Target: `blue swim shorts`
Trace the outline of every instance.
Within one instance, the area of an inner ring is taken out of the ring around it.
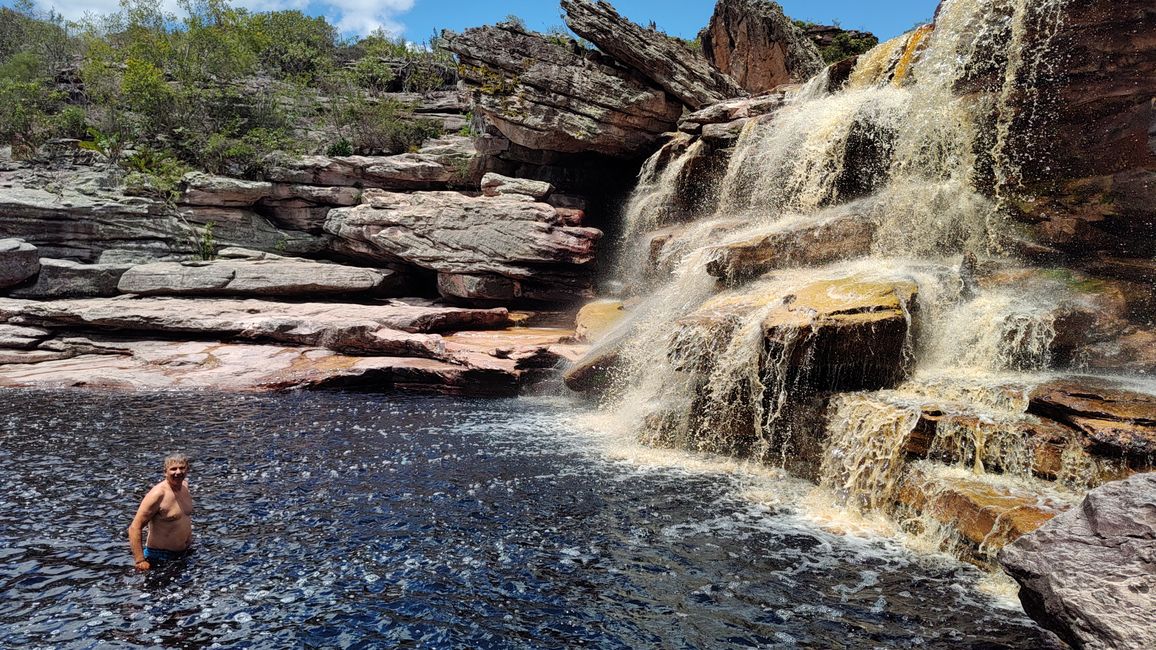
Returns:
[[[191,548],[182,551],[178,551],[145,547],[143,551],[145,559],[151,564],[174,561],[184,559],[188,557],[193,553]]]

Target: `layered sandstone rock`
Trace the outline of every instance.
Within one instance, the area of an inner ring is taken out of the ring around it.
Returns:
[[[1091,453],[1102,456],[1119,458],[1136,467],[1149,468],[1156,464],[1156,396],[1129,390],[1126,384],[1090,377],[1077,377],[1047,382],[1030,393],[1029,412],[1061,422],[1079,432],[1082,445]]]
[[[507,22],[497,26],[469,29],[460,34],[447,34],[447,47],[460,58],[462,78],[473,91],[474,109],[513,143],[530,150],[566,153],[593,152],[617,157],[634,158],[649,152],[661,134],[672,129],[683,107],[665,93],[590,52],[575,51],[567,44],[555,43]]]
[[[703,51],[710,62],[736,80],[745,89],[753,94],[769,91],[779,85],[805,81],[823,68],[823,62],[818,50],[808,37],[783,14],[781,7],[775,3],[762,0],[719,0],[708,25],[699,35]]]
[[[1138,649],[1156,647],[1156,629],[1151,618],[1156,609],[1156,554],[1156,473],[1146,473],[1121,481],[1109,483],[1088,493],[1082,504],[1004,548],[999,557],[1001,565],[1020,585],[1020,599],[1028,615],[1075,647],[1095,649],[1121,648]]]
[[[40,265],[39,252],[35,246],[18,239],[0,239],[0,289],[17,285],[34,276],[39,271]]]
[[[321,303],[278,303],[254,300],[154,298],[120,298],[41,302],[0,299],[0,320],[12,324],[71,329],[180,334],[198,337],[232,337],[324,347],[347,353],[394,356],[440,357],[444,351],[440,338],[430,333],[452,330],[508,326],[509,318],[506,309],[482,310],[416,306],[398,302],[381,305],[340,305]]]
[[[66,260],[43,258],[34,282],[27,286],[14,289],[8,293],[11,297],[41,299],[77,298],[82,297],[110,297],[119,294],[118,286],[121,276],[132,266],[128,264],[84,264]]]
[[[841,211],[833,214],[825,213],[819,218],[801,217],[785,223],[781,219],[772,229],[708,248],[707,272],[729,283],[742,282],[772,270],[794,266],[815,266],[866,255],[870,252],[877,225],[873,219],[851,211]]]
[[[261,260],[225,259],[210,261],[164,262],[134,266],[124,272],[117,287],[120,292],[144,295],[203,295],[264,297],[273,296],[307,296],[370,293],[383,295],[399,288],[391,281],[396,274],[392,271],[352,267],[270,255]]]
[[[1097,1],[1066,4],[1058,24],[1047,15],[1037,15],[1021,49],[1036,50],[1048,42],[1055,54],[1023,72],[1017,80],[1017,91],[1012,98],[1015,115],[1009,131],[1008,153],[1024,188],[1008,188],[1023,221],[1029,224],[1036,241],[1064,255],[1082,258],[1098,253],[1122,260],[1150,260],[1156,253],[1156,237],[1152,236],[1156,215],[1156,31],[1156,16],[1147,0]],[[1098,265],[1101,271],[1113,272],[1112,265]]]
[[[567,24],[575,33],[595,44],[599,49],[642,74],[694,111],[708,105],[745,94],[736,81],[714,67],[698,52],[691,49],[679,41],[654,30],[647,30],[620,16],[611,5],[603,1],[575,0],[562,0],[561,4]]]
[[[367,190],[363,205],[332,210],[324,228],[337,238],[336,246],[350,254],[381,262],[402,262],[450,276],[497,277],[518,283],[543,299],[560,302],[590,295],[590,267],[601,232],[595,229],[567,226],[554,207],[518,194],[474,197],[452,192],[430,192],[406,194]],[[492,287],[483,289],[484,297],[512,297],[528,293],[510,283],[495,279]],[[438,284],[451,296],[463,293],[471,295],[478,283],[445,279]]]

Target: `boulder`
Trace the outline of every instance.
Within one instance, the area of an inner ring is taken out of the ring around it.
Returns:
[[[513,144],[529,150],[568,153],[592,152],[619,158],[637,158],[651,151],[660,135],[672,129],[682,110],[682,104],[668,97],[666,93],[609,62],[603,62],[598,55],[527,32],[512,22],[445,34],[448,49],[459,56],[461,77],[473,94],[474,110]]]
[[[546,182],[527,179],[513,178],[490,172],[484,175],[481,180],[480,187],[484,195],[493,197],[502,194],[515,194],[528,196],[537,200],[543,200],[553,192],[553,186]]]
[[[600,230],[564,225],[555,208],[519,194],[475,197],[453,192],[426,192],[406,194],[369,190],[361,206],[333,209],[324,227],[337,238],[334,248],[347,254],[381,262],[402,262],[443,274],[473,276],[499,276],[524,283],[537,283],[573,300],[590,294],[591,267]],[[442,282],[448,292],[468,293],[473,289],[462,282],[458,291],[448,279]],[[506,296],[509,283],[501,283],[500,293]],[[484,290],[491,291],[498,286],[492,283]]]
[[[14,286],[22,283],[38,273],[40,266],[40,254],[36,247],[24,241],[17,239],[0,239],[0,289]]]
[[[0,186],[0,237],[19,237],[36,246],[44,257],[90,261],[96,260],[102,250],[116,248],[141,252],[158,258],[178,252],[189,252],[187,231],[178,220],[168,216],[162,203],[141,197],[131,197],[118,194],[104,195],[83,194],[67,186],[60,187],[58,192],[18,184],[11,186]]]
[[[300,296],[382,293],[382,288],[395,289],[392,271],[370,269],[273,256],[268,256],[272,259],[222,259],[211,261],[164,262],[134,266],[124,273],[118,284],[119,292],[143,295],[208,295],[261,297],[268,296]]]
[[[40,269],[33,284],[10,291],[8,295],[19,298],[48,299],[92,297],[108,297],[117,295],[119,291],[117,287],[121,277],[133,265],[127,264],[84,264],[67,260],[45,258],[40,260]]]
[[[567,25],[578,35],[590,41],[602,51],[637,71],[694,111],[707,105],[745,94],[736,81],[714,67],[699,53],[680,41],[652,29],[645,29],[619,15],[608,2],[583,0],[562,0],[561,4]]]
[[[702,358],[726,347],[742,321],[756,316],[762,333],[763,353],[759,356],[762,376],[769,380],[773,373],[782,384],[800,391],[834,391],[876,389],[894,384],[908,372],[906,349],[911,310],[915,309],[916,283],[909,279],[877,280],[854,276],[798,282],[785,273],[766,282],[716,296],[676,323],[669,354],[676,365],[702,371],[701,363],[713,364],[715,360]]]
[[[1139,649],[1156,647],[1156,628],[1152,618],[1156,608],[1156,477],[1156,473],[1147,473],[1104,485],[1089,492],[1080,506],[1056,517],[1032,533],[1005,547],[998,557],[1002,567],[1020,584],[1020,599],[1026,612],[1042,626],[1056,633],[1074,647],[1094,649]]]
[[[766,92],[782,84],[803,82],[820,71],[824,66],[821,55],[813,43],[783,12],[779,4],[765,0],[719,0],[707,27],[699,35],[703,52],[710,63],[736,80],[741,87],[752,94]]]
[[[1083,445],[1089,452],[1099,456],[1121,458],[1136,468],[1151,468],[1156,461],[1156,396],[1132,390],[1125,384],[1101,378],[1087,377],[1076,377],[1055,380],[1038,386],[1030,393],[1028,412],[1060,422],[1078,431]]]
[[[706,125],[729,124],[736,122],[745,123],[746,119],[772,114],[787,104],[789,93],[785,91],[779,91],[748,98],[736,98],[713,104],[702,109],[685,115],[681,118],[678,125],[679,131],[691,134],[699,134]]]
[[[626,314],[622,300],[604,299],[590,302],[581,308],[575,318],[575,339],[585,342],[598,340],[622,321]]]
[[[793,220],[783,219],[763,231],[708,248],[706,268],[709,274],[732,284],[744,281],[775,269],[797,266],[816,266],[866,255],[870,252],[877,225],[875,221],[852,211],[841,210],[813,216],[801,216]]]

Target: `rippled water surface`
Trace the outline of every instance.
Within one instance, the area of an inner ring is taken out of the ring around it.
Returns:
[[[270,396],[4,391],[0,408],[0,648],[251,647],[439,647],[451,648],[1042,647],[1046,639],[1020,612],[998,607],[974,588],[981,574],[967,565],[913,554],[887,540],[835,535],[744,496],[741,474],[634,463],[607,455],[593,434],[576,424],[586,408],[553,398],[477,401],[335,393]],[[161,477],[160,458],[174,448],[191,453],[196,553],[185,566],[144,576],[133,572],[124,533],[142,494]]]

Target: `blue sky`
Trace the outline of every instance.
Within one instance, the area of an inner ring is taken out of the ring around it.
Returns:
[[[459,31],[468,27],[495,23],[512,14],[521,17],[531,29],[541,31],[563,23],[557,0],[235,0],[234,4],[256,10],[299,9],[313,15],[324,15],[348,34],[364,34],[378,27],[416,42],[426,41],[435,30],[448,29]],[[886,0],[879,2],[840,0],[779,0],[788,16],[825,24],[840,23],[844,28],[870,30],[882,39],[887,39],[931,18],[938,0]],[[644,25],[653,20],[661,30],[690,39],[707,24],[716,0],[610,0],[622,15]],[[81,18],[85,13],[104,13],[117,10],[119,0],[34,0],[40,8],[52,8],[71,19]],[[167,7],[176,12],[177,0],[160,0]],[[14,0],[0,0],[0,5],[11,5]]]

